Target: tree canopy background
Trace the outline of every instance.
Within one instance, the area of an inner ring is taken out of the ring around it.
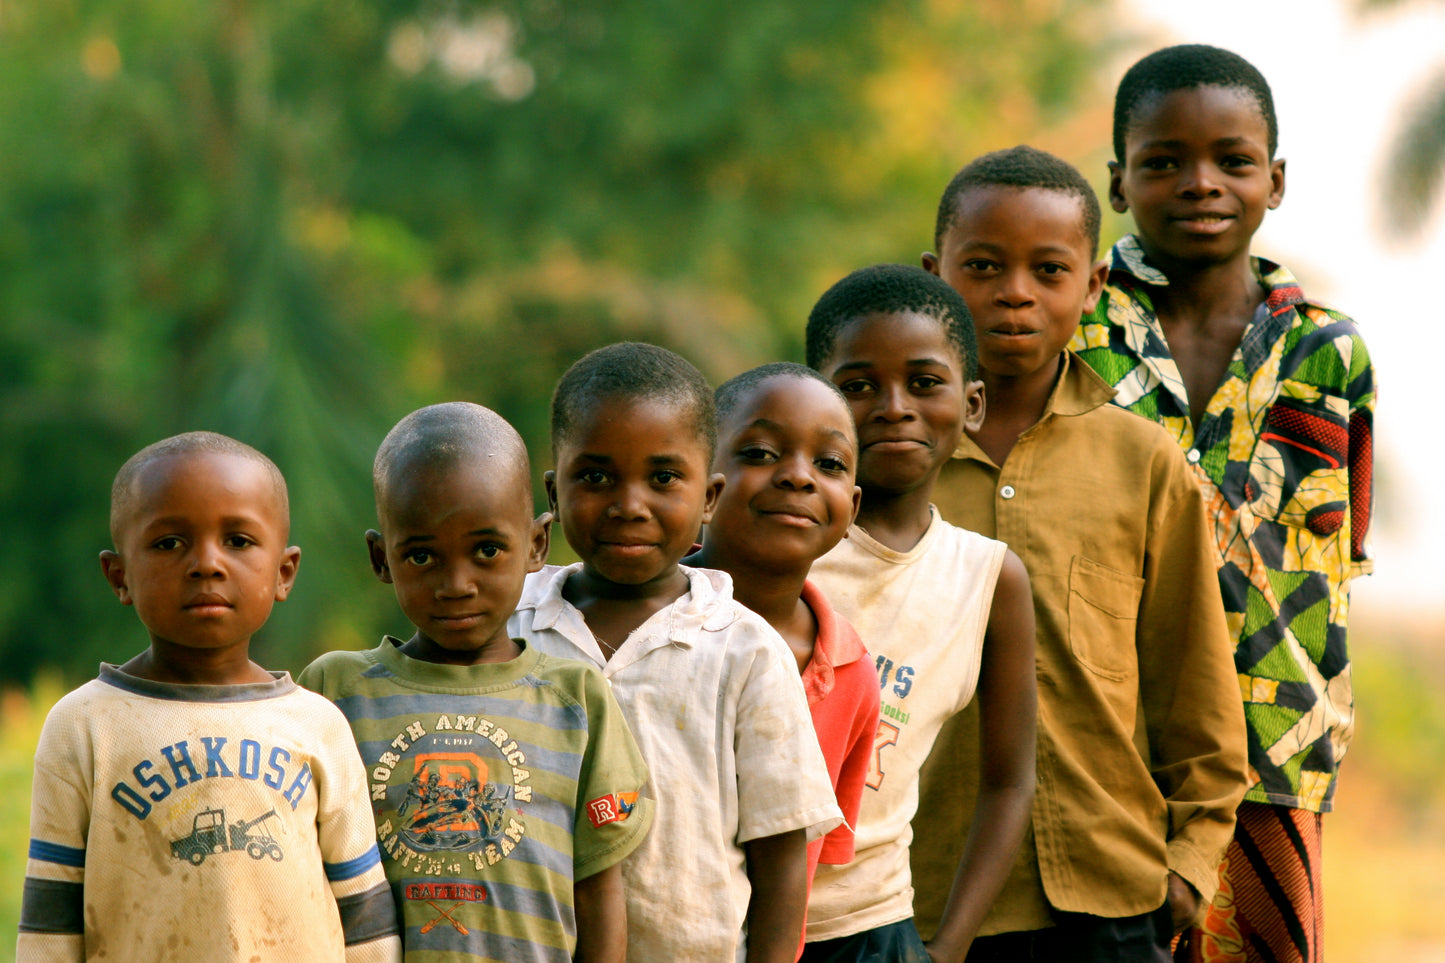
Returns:
[[[144,647],[144,631],[105,589],[95,555],[107,546],[108,487],[118,465],[145,443],[198,427],[230,433],[273,456],[291,484],[295,542],[304,548],[299,584],[254,646],[262,664],[295,670],[324,649],[367,647],[383,630],[407,631],[389,592],[370,577],[361,533],[372,522],[369,465],[379,439],[402,414],[422,404],[461,398],[492,406],[519,427],[545,469],[547,406],[555,379],[579,354],[612,340],[645,339],[676,348],[716,380],[768,359],[800,357],[801,325],[816,295],[848,270],[877,261],[913,262],[930,243],[936,199],[951,173],[977,153],[1026,141],[1102,172],[1110,102],[1090,78],[1113,44],[1103,0],[836,0],[828,5],[709,0],[427,2],[16,0],[0,5],[0,561],[0,673],[19,682],[50,666],[77,680]]]

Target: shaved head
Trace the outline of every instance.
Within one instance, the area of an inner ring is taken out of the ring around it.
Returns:
[[[229,455],[247,459],[262,467],[270,477],[276,497],[283,534],[289,535],[289,499],[285,480],[277,466],[266,456],[254,448],[225,435],[208,431],[193,431],[169,437],[143,448],[124,463],[114,479],[111,492],[110,530],[113,543],[119,549],[121,532],[135,510],[143,470],[152,463],[166,459],[211,454]]]
[[[402,489],[407,481],[422,475],[434,475],[464,468],[477,468],[501,474],[510,473],[517,486],[517,497],[531,514],[532,498],[529,455],[521,436],[505,419],[490,409],[468,402],[450,402],[422,408],[406,416],[391,429],[378,449],[373,468],[373,485],[379,519],[384,522],[393,493]]]

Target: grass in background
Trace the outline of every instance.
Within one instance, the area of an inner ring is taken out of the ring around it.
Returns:
[[[1430,640],[1385,646],[1375,640],[1392,636],[1389,632],[1359,633],[1354,640],[1356,701],[1361,721],[1344,769],[1335,812],[1325,818],[1326,946],[1331,963],[1445,963],[1445,794],[1445,702],[1437,694],[1445,690],[1445,653],[1435,651]],[[28,839],[28,816],[33,754],[45,714],[63,691],[54,679],[41,681],[32,693],[11,689],[0,692],[0,963],[12,963]]]

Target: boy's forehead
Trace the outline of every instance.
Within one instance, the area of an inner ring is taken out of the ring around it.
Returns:
[[[516,452],[495,450],[467,452],[458,457],[419,460],[394,464],[386,483],[377,491],[377,511],[381,521],[434,516],[439,511],[462,508],[501,513],[514,509],[530,516],[532,492],[528,466]]]
[[[574,454],[583,453],[596,456],[637,455],[639,445],[659,444],[665,437],[670,454],[689,454],[700,452],[706,460],[711,457],[711,445],[701,421],[703,414],[685,399],[647,395],[635,397],[605,396],[597,399],[576,417],[563,438],[558,440],[556,453],[560,458],[564,451]]]
[[[844,399],[828,386],[812,378],[783,374],[764,379],[747,389],[729,414],[723,429],[732,435],[763,419],[802,429],[834,430],[851,439],[853,428],[852,416]]]
[[[1269,126],[1261,104],[1248,88],[1210,84],[1148,92],[1139,98],[1130,114],[1124,133],[1126,147],[1144,137],[1156,137],[1165,132],[1158,129],[1172,127],[1193,130],[1204,126],[1204,121],[1236,131],[1238,136],[1250,136],[1267,143],[1269,136]]]
[[[921,357],[913,357],[920,337],[931,339],[934,333],[947,353],[945,361],[961,362],[960,349],[950,340],[947,321],[925,310],[902,309],[874,311],[854,317],[839,328],[828,365],[833,368],[885,360],[926,360]],[[862,356],[864,350],[869,357]]]
[[[1084,249],[1086,257],[1093,258],[1086,225],[1087,213],[1084,199],[1069,191],[1037,186],[977,185],[960,192],[956,200],[955,215],[942,240],[944,249],[955,249],[979,240],[978,236],[989,219],[1002,220],[1010,234],[1021,238],[1039,220],[1052,221],[1054,229],[1044,235],[1028,238],[1041,246],[1053,245]]]
[[[161,454],[138,466],[119,502],[112,505],[113,529],[118,530],[146,518],[175,514],[221,499],[244,500],[248,510],[282,526],[288,524],[286,499],[271,471],[257,460],[238,453],[221,451],[191,451]]]

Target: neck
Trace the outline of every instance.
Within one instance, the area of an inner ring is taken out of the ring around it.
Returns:
[[[583,568],[568,578],[563,588],[564,596],[575,605],[584,607],[579,599],[591,602],[643,603],[660,601],[665,605],[687,593],[688,579],[675,562],[666,570],[648,581],[637,584],[617,583],[597,573],[584,563]]]
[[[1229,261],[1201,266],[1157,261],[1151,253],[1150,258],[1170,281],[1166,287],[1151,289],[1156,311],[1161,315],[1191,322],[1203,326],[1213,317],[1221,314],[1236,317],[1241,316],[1241,306],[1248,306],[1244,316],[1263,300],[1266,291],[1255,274],[1251,259],[1247,253]]]
[[[269,682],[275,681],[270,673],[249,659],[249,639],[220,649],[194,649],[153,638],[150,647],[120,667],[125,673],[147,680],[172,684],[201,685],[230,685]]]
[[[696,566],[724,571],[732,578],[734,598],[777,628],[796,615],[809,566],[791,566],[774,561],[740,557],[715,539],[707,538],[703,547],[691,560]]]
[[[931,522],[930,501],[936,472],[925,483],[907,492],[890,492],[863,486],[861,502],[856,523],[878,542],[895,551],[910,551],[925,534]]]
[[[424,662],[447,665],[474,665],[486,663],[497,663],[510,661],[522,653],[520,646],[504,630],[476,649],[446,649],[418,631],[411,639],[400,647],[401,652],[411,658]]]
[[[995,420],[1008,424],[1021,426],[1020,433],[1038,422],[1043,416],[1063,366],[1063,355],[1061,354],[1031,373],[1015,376],[996,374],[987,370],[981,370],[981,378],[984,382],[986,403],[985,423]]]

